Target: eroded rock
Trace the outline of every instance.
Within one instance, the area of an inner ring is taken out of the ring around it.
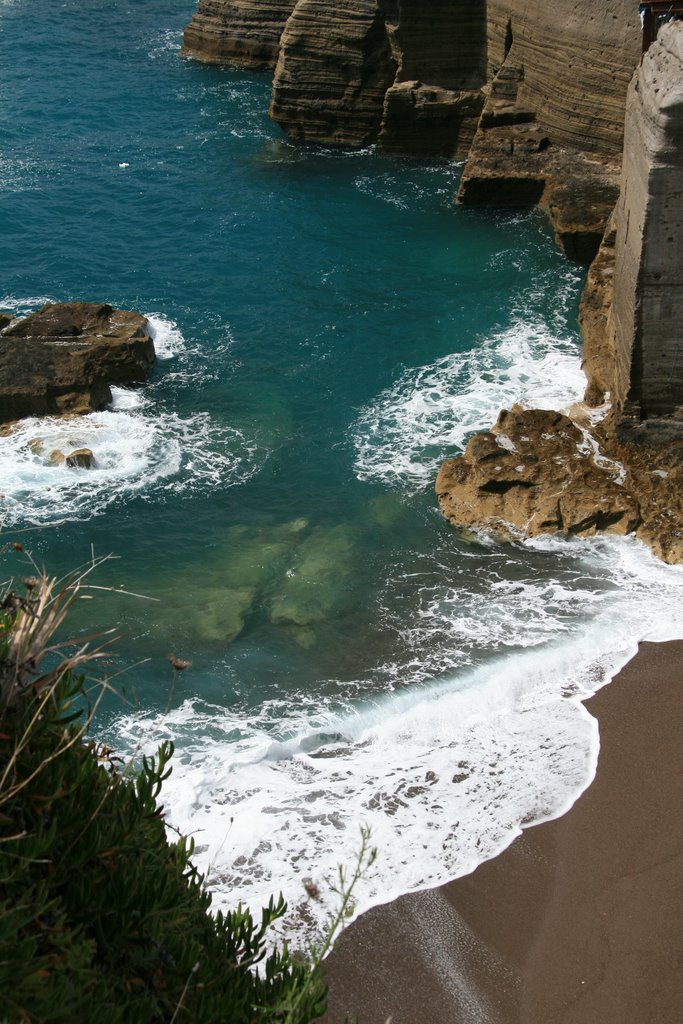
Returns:
[[[79,468],[90,469],[95,467],[96,463],[95,456],[91,449],[87,448],[80,448],[71,452],[64,457],[65,465],[70,468]],[[60,462],[63,460],[57,460]]]
[[[208,63],[234,63],[242,66],[259,68],[274,67],[278,56],[279,41],[287,19],[294,8],[295,0],[199,0],[198,8],[184,32],[183,54]]]
[[[620,468],[612,462],[598,457],[583,431],[568,417],[558,412],[515,408],[502,411],[492,431],[471,437],[463,456],[444,463],[437,478],[436,487],[440,509],[454,525],[468,528],[477,527],[492,530],[506,537],[533,536],[547,532],[589,535],[604,530],[625,534],[634,531],[641,521],[638,503],[624,488],[619,479]]]
[[[105,407],[111,400],[110,385],[144,381],[155,358],[154,347],[146,318],[138,313],[116,310],[105,304],[75,302],[49,305],[5,329],[0,337],[0,422],[7,422],[29,416],[83,414]]]
[[[590,429],[588,420],[579,422],[560,412],[515,408],[501,413],[492,431],[472,436],[463,455],[443,463],[435,484],[440,509],[455,527],[467,530],[484,529],[506,540],[546,533],[587,536],[602,532],[637,535],[667,562],[683,562],[683,440],[664,445],[620,444],[610,417]]]

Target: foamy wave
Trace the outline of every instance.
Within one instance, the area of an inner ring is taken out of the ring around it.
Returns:
[[[91,517],[104,509],[137,493],[147,498],[167,490],[174,493],[238,484],[255,472],[255,448],[240,432],[228,426],[215,424],[205,412],[184,418],[174,413],[151,414],[145,411],[148,402],[143,393],[114,388],[114,410],[72,419],[52,418],[28,418],[15,425],[7,436],[0,436],[0,478],[3,492],[0,496],[0,519],[5,527],[20,523],[41,524]],[[96,461],[91,469],[71,469],[62,462],[50,461],[53,451],[66,455],[77,448],[90,448]]]
[[[128,748],[149,751],[163,738],[173,738],[177,748],[173,774],[165,786],[164,799],[174,824],[195,837],[199,867],[205,872],[217,906],[228,907],[241,900],[256,910],[281,889],[291,907],[285,929],[302,944],[335,905],[326,880],[334,878],[338,865],[351,865],[359,843],[359,823],[369,825],[379,855],[375,871],[357,887],[357,913],[406,892],[437,884],[467,872],[508,845],[526,824],[564,813],[593,777],[598,746],[597,724],[578,701],[605,683],[635,651],[638,639],[683,636],[683,570],[658,563],[641,545],[620,537],[573,544],[579,560],[573,578],[535,595],[531,604],[548,603],[547,617],[565,625],[564,638],[466,669],[428,684],[344,706],[308,694],[279,705],[271,702],[251,714],[189,701],[167,716],[137,715],[118,722],[118,739]],[[488,622],[500,619],[520,647],[527,637],[523,616],[501,612],[510,599],[510,584],[490,592]],[[309,877],[321,888],[321,902],[308,900],[303,889]],[[596,593],[597,578],[607,579],[614,589]],[[446,603],[441,609],[442,625],[449,622],[453,608]],[[545,538],[535,546],[557,543]]]
[[[177,323],[160,312],[144,314],[150,326],[150,331],[154,344],[157,358],[164,360],[170,359],[185,351],[185,341]]]
[[[468,436],[473,432],[490,428],[502,408],[517,402],[531,406],[561,409],[580,399],[585,385],[575,344],[552,335],[545,324],[519,322],[508,330],[489,339],[470,351],[450,355],[429,366],[406,371],[393,388],[380,395],[376,402],[361,413],[353,429],[357,478],[418,489],[432,483],[441,460],[464,447]]]
[[[34,296],[23,298],[8,295],[0,298],[0,309],[4,311],[12,312],[17,318],[26,316],[47,304],[53,303],[57,301],[55,298],[47,296]]]

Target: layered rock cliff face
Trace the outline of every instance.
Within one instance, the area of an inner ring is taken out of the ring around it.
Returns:
[[[376,139],[379,131],[384,97],[395,76],[396,66],[384,18],[376,0],[299,0],[281,38],[280,51],[275,73],[270,114],[295,140],[354,145],[361,145]]]
[[[277,61],[280,38],[286,21],[294,8],[295,0],[199,0],[197,13],[193,16],[184,33],[183,53],[208,63],[233,63],[250,67],[274,67]]]
[[[552,5],[533,0],[210,0],[199,0],[199,9],[185,32],[185,52],[206,60],[276,66],[270,113],[296,141],[360,146],[374,142],[390,153],[467,159],[458,201],[512,206],[542,202],[549,210],[560,243],[570,257],[591,262],[616,199],[627,83],[640,56],[640,24],[635,0],[559,0]]]
[[[640,55],[641,34],[637,5],[629,0],[608,0],[598,5],[586,0],[566,0],[550,5],[531,0],[491,0],[488,6],[488,37],[489,81],[486,103],[457,194],[460,202],[520,206],[541,201],[549,211],[559,243],[570,257],[588,263],[595,255],[617,195],[627,85]]]
[[[493,78],[505,60],[510,59],[523,67],[524,72],[519,91],[519,103],[525,109],[533,111],[539,124],[557,145],[569,146],[582,151],[619,156],[621,151],[626,92],[634,69],[640,57],[641,27],[636,0],[559,0],[549,3],[538,0],[488,0],[488,43],[489,77]]]
[[[473,136],[483,101],[479,90],[485,79],[485,6],[481,0],[471,4],[457,4],[443,0],[341,0],[299,0],[283,34],[274,81],[270,113],[293,138],[304,141],[358,145],[378,141],[387,151],[464,155]]]

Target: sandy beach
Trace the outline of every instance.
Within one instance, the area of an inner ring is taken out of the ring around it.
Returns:
[[[636,657],[586,705],[600,723],[601,748],[597,776],[589,788],[565,816],[527,829],[508,849],[467,876],[435,890],[409,895],[365,914],[344,933],[324,967],[331,991],[327,1024],[339,1024],[354,1014],[365,1024],[461,1024],[674,1024],[683,1019],[683,641],[665,644],[642,644]]]

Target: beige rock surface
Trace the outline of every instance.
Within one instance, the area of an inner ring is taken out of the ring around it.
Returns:
[[[636,0],[560,0],[550,3],[539,0],[489,0],[487,7],[489,76],[493,76],[507,56],[524,67],[524,76],[519,95],[520,104],[534,112],[541,128],[548,133],[554,144],[618,157],[621,152],[626,93],[633,71],[640,59],[641,29]]]
[[[252,67],[274,67],[277,61],[279,42],[286,21],[294,8],[295,0],[199,0],[198,9],[185,29],[183,43],[183,54],[208,63],[232,63]]]
[[[590,536],[600,532],[635,533],[667,562],[683,562],[683,440],[656,446],[619,443],[610,418],[591,428],[587,418],[580,422],[556,411],[515,408],[502,411],[492,431],[472,436],[463,455],[444,462],[437,477],[436,492],[440,509],[454,527],[468,531],[484,529],[504,539],[537,536],[544,533]]]
[[[484,2],[463,4],[445,0],[320,0],[298,0],[281,40],[281,49],[274,82],[271,115],[296,140],[357,145],[376,141],[389,152],[464,157],[475,131],[483,100],[480,90],[485,81],[486,22]]]
[[[619,467],[605,459],[596,458],[594,449],[581,429],[565,415],[557,412],[513,407],[511,411],[503,410],[491,432],[478,434],[471,438],[463,456],[444,462],[435,483],[441,510],[455,526],[490,529],[504,536],[535,536],[547,532],[590,535],[602,530],[623,533],[632,532],[640,523],[639,505],[619,482]]]
[[[376,140],[380,127],[385,93],[394,80],[396,68],[385,20],[376,0],[298,0],[281,38],[280,51],[275,73],[270,113],[289,135],[296,140],[360,146]]]

